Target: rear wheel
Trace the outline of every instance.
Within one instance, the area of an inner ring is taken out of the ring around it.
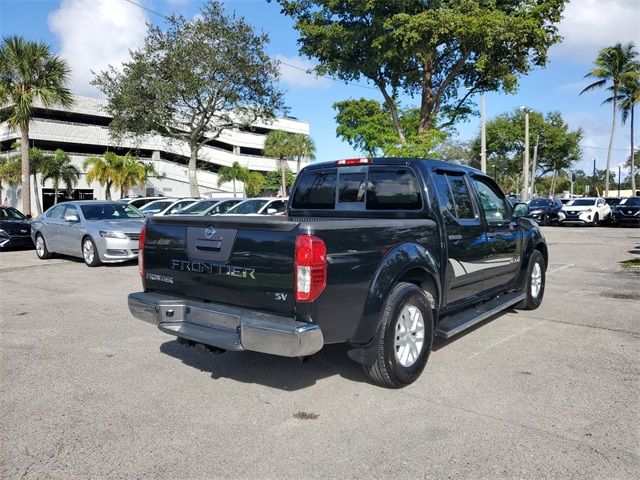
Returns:
[[[383,312],[378,334],[379,341],[376,361],[371,365],[363,365],[364,372],[372,382],[388,388],[401,388],[414,382],[421,374],[427,362],[431,349],[433,333],[433,317],[431,307],[423,290],[413,284],[407,283],[398,283],[390,294]]]
[[[527,310],[532,310],[537,309],[540,305],[544,296],[546,277],[546,266],[544,258],[540,251],[534,250],[530,256],[527,271],[527,278],[524,287],[523,292],[526,296],[525,300],[519,303],[517,308]]]
[[[97,249],[94,242],[90,237],[86,237],[82,243],[82,252],[83,258],[87,266],[92,267],[98,266],[101,263],[98,254]]]
[[[549,214],[547,213],[545,213],[542,218],[541,224],[544,226],[548,226],[550,222],[549,218]]]
[[[37,257],[43,260],[52,258],[52,254],[48,251],[44,237],[42,234],[36,234],[36,238],[35,246]]]

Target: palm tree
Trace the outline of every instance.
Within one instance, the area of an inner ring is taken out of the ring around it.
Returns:
[[[68,155],[59,148],[43,163],[42,174],[43,182],[48,179],[53,180],[54,196],[54,204],[57,204],[58,193],[60,182],[64,183],[69,192],[79,180],[80,173],[79,169],[72,164]]]
[[[0,104],[8,106],[3,116],[11,128],[19,128],[21,133],[21,185],[22,207],[25,214],[31,214],[30,184],[29,127],[34,103],[38,100],[47,108],[59,103],[68,108],[72,103],[72,96],[67,86],[70,70],[66,61],[51,53],[49,46],[41,42],[33,42],[17,36],[11,36],[4,38],[0,51]]]
[[[301,168],[301,158],[307,158],[310,160],[315,160],[315,155],[316,149],[315,144],[313,140],[310,136],[302,134],[294,134],[292,139],[292,143],[293,155],[297,157],[297,164],[296,173],[299,173]]]
[[[39,188],[39,184],[37,178],[38,173],[42,174],[45,164],[51,159],[51,155],[45,155],[40,149],[33,147],[29,149],[30,165],[30,172],[33,177],[33,182],[34,196],[36,200],[36,209],[38,214],[42,214],[42,209]],[[44,178],[42,180],[44,183]]]
[[[101,157],[91,157],[86,159],[83,163],[83,167],[86,171],[87,182],[90,183],[96,181],[102,186],[106,188],[105,193],[105,198],[111,201],[111,188],[114,184],[119,185],[121,174],[122,157],[120,157],[113,152],[107,152]]]
[[[621,89],[621,96],[620,107],[622,114],[622,124],[626,123],[627,119],[630,119],[630,146],[631,144],[630,167],[631,185],[632,195],[635,195],[636,190],[634,152],[634,117],[635,105],[640,102],[640,67],[634,78],[626,79],[623,83]]]
[[[0,205],[4,205],[4,199],[2,196],[2,183],[4,182],[9,185],[13,186],[19,184],[21,181],[21,160],[19,156],[15,155],[15,156],[0,158]]]
[[[287,196],[286,185],[286,166],[285,159],[294,155],[292,145],[293,134],[279,130],[272,130],[267,136],[265,141],[264,152],[266,156],[274,157],[280,159],[281,175],[281,191],[283,196]]]
[[[233,162],[231,167],[220,167],[218,174],[218,186],[231,181],[233,182],[233,187],[234,197],[236,197],[236,181],[241,181],[245,182],[249,176],[249,172],[247,168],[242,167],[237,161]]]
[[[133,157],[129,151],[124,157],[120,157],[121,161],[118,166],[119,172],[115,181],[115,186],[120,188],[120,196],[123,197],[128,196],[130,187],[137,184],[141,189],[145,186],[148,176],[157,175],[153,164],[149,163],[145,163],[134,157]]]
[[[634,43],[629,43],[624,45],[618,43],[613,46],[601,49],[594,63],[595,67],[585,75],[585,78],[596,78],[597,80],[583,89],[579,94],[598,88],[605,88],[610,81],[611,85],[608,89],[611,91],[611,97],[607,98],[603,103],[612,103],[613,108],[612,115],[612,124],[611,135],[608,149],[605,182],[605,196],[609,195],[610,174],[612,151],[615,134],[617,103],[619,99],[619,93],[621,86],[625,80],[633,77],[638,70],[637,54]]]

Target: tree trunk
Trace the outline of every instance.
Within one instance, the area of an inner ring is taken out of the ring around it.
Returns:
[[[393,99],[387,92],[384,86],[381,82],[375,81],[385,100],[385,102],[391,113],[393,125],[399,137],[400,144],[406,144],[406,138],[404,133],[400,125],[397,107]]]
[[[300,171],[301,167],[301,157],[299,154],[297,157],[297,162],[296,173],[297,175]]]
[[[105,199],[107,200],[111,200],[111,187],[112,183],[111,181],[107,181],[106,184]]]
[[[285,198],[287,194],[286,189],[286,176],[285,163],[285,159],[281,157],[280,161],[281,167],[281,184],[282,194]]]
[[[53,188],[54,186],[54,204],[55,206],[58,202],[58,194],[59,186],[57,181],[54,181]]]
[[[31,215],[30,176],[29,142],[29,135],[28,126],[21,128],[21,188],[22,208],[24,215]]]
[[[632,191],[631,196],[635,196],[636,194],[635,170],[635,166],[634,162],[635,158],[634,151],[634,111],[635,109],[632,103],[631,108],[630,124],[631,130],[630,134],[631,150],[630,166],[631,182],[631,189]]]
[[[33,188],[34,194],[36,201],[36,205],[37,213],[39,216],[42,212],[42,208],[40,198],[39,189],[37,179],[37,172],[33,174]]]
[[[234,178],[232,179],[233,185],[233,195],[235,199],[237,195],[236,194],[236,179]]]
[[[617,90],[618,89],[614,90],[612,95],[613,99],[612,127],[610,140],[608,149],[606,169],[605,176],[605,197],[609,196],[610,177],[610,173],[612,153],[614,139],[615,135],[616,119],[616,106]]]
[[[190,189],[190,193],[191,197],[196,198],[200,198],[199,188],[197,180],[197,161],[198,147],[196,143],[190,143],[190,158],[188,166],[188,172]]]
[[[430,62],[424,65],[424,69],[422,77],[422,91],[418,134],[421,135],[432,127],[430,115],[433,107],[433,99],[432,78],[431,67]]]

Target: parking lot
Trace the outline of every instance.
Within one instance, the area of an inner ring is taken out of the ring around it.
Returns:
[[[252,353],[201,354],[129,315],[126,295],[141,288],[136,264],[88,268],[78,259],[38,260],[34,251],[0,252],[0,478],[366,478],[503,478],[640,478],[640,272],[621,269],[619,262],[640,254],[640,229],[544,227],[550,253],[545,299],[539,310],[506,312],[449,341],[437,341],[424,375],[415,383],[402,390],[387,390],[367,384],[359,366],[347,359],[345,346],[329,346],[307,362]]]

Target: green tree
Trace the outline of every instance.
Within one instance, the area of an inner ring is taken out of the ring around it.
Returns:
[[[280,191],[282,187],[282,182],[281,173],[276,171],[269,171],[265,176],[264,182],[262,186],[262,191],[271,193]],[[295,178],[294,174],[287,168],[285,172],[285,181],[288,188],[292,186],[294,182]]]
[[[640,70],[640,65],[636,59],[638,55],[633,43],[624,44],[618,43],[612,46],[601,49],[594,62],[594,68],[586,74],[584,78],[593,78],[598,79],[582,90],[580,94],[599,88],[607,88],[611,95],[601,103],[612,103],[612,125],[607,157],[605,188],[605,196],[609,196],[609,180],[613,145],[615,134],[617,107],[621,87],[626,82],[635,78]]]
[[[121,166],[122,162],[121,158],[113,152],[107,152],[101,157],[88,157],[83,163],[83,167],[86,171],[87,182],[90,183],[96,181],[105,188],[105,198],[111,201],[111,188],[114,184],[118,184],[121,173]]]
[[[20,156],[12,156],[8,157],[0,157],[0,205],[4,205],[4,197],[2,194],[3,186],[3,182],[11,186],[14,186],[20,184],[21,178],[21,160]]]
[[[417,134],[420,117],[420,111],[415,108],[403,108],[398,105],[398,120],[405,137],[405,141],[401,142],[393,124],[391,113],[386,104],[370,99],[361,98],[347,100],[334,103],[333,108],[338,112],[335,118],[338,125],[336,131],[337,136],[348,143],[354,148],[364,153],[370,157],[383,156],[406,157],[429,157],[434,155],[436,146],[445,138],[445,133],[433,129],[420,135]]]
[[[129,152],[117,161],[119,171],[113,185],[120,188],[120,197],[122,198],[129,195],[129,191],[132,186],[136,185],[140,188],[144,188],[149,176],[158,175],[153,164],[144,162],[136,158]]]
[[[57,149],[52,156],[50,155],[44,160],[41,171],[43,184],[48,178],[52,180],[54,192],[54,204],[57,203],[58,192],[60,184],[63,182],[69,192],[78,181],[80,176],[80,170],[72,164],[68,155],[62,149]]]
[[[392,1],[350,0],[278,0],[284,14],[293,18],[298,32],[301,53],[318,61],[317,73],[330,74],[344,81],[366,79],[378,88],[384,99],[400,144],[407,143],[407,132],[402,128],[398,97],[419,97],[419,110],[415,136],[426,135],[433,130],[440,130],[473,112],[472,97],[478,93],[500,90],[513,93],[517,86],[517,77],[546,64],[548,47],[561,40],[556,28],[567,0],[503,0],[497,1],[475,0],[447,1],[402,0]]]
[[[215,141],[222,131],[239,125],[248,126],[257,120],[268,121],[279,111],[284,109],[283,96],[276,84],[278,77],[278,64],[263,50],[268,43],[268,35],[255,33],[253,29],[243,18],[225,15],[223,2],[208,0],[197,15],[189,20],[181,16],[169,16],[166,31],[149,24],[145,45],[139,50],[131,52],[132,60],[97,75],[93,82],[108,98],[107,110],[114,117],[109,127],[113,138],[129,135],[159,134],[174,140],[186,142],[191,153],[188,166],[191,195],[199,198],[196,170],[199,148]]]
[[[513,112],[499,115],[487,122],[487,173],[496,176],[496,181],[507,191],[514,191],[522,188],[522,158],[524,147],[524,130],[525,114],[518,109]],[[544,115],[539,112],[529,112],[530,137],[538,140],[538,152],[536,173],[539,178],[549,173],[554,175],[569,168],[581,158],[580,142],[582,138],[582,129],[571,131],[559,112],[550,112]],[[480,135],[473,141],[470,165],[480,168]]]
[[[297,158],[296,174],[300,172],[301,166],[301,159],[304,158],[311,160],[315,160],[316,147],[314,141],[310,136],[302,134],[294,134],[291,142],[292,154]]]
[[[635,152],[634,137],[634,119],[635,105],[640,103],[640,67],[636,73],[635,78],[629,77],[624,80],[621,87],[621,95],[620,107],[622,114],[622,123],[624,124],[629,118],[630,122],[630,152]],[[630,181],[630,187],[633,192],[636,192],[635,169],[635,155],[629,155]]]
[[[265,177],[260,172],[254,171],[250,171],[247,176],[246,180],[244,181],[245,193],[247,197],[254,197],[259,196],[263,188],[265,181]]]
[[[280,175],[281,179],[280,184],[280,189],[283,196],[287,196],[286,170],[287,172],[286,159],[294,156],[293,141],[293,134],[279,130],[272,130],[267,136],[265,141],[264,152],[266,156],[278,158],[280,165]]]
[[[240,181],[245,182],[249,174],[249,170],[247,168],[243,167],[235,160],[230,167],[223,166],[219,169],[218,176],[218,186],[228,182],[233,182],[233,189],[234,197],[238,196],[237,195],[236,181]]]
[[[0,113],[0,121],[7,121],[10,127],[19,129],[21,134],[21,186],[22,208],[25,214],[31,214],[31,203],[29,182],[31,173],[29,153],[29,129],[34,103],[39,102],[47,108],[59,103],[68,108],[72,103],[72,96],[67,86],[70,70],[66,62],[51,53],[49,46],[44,43],[28,41],[18,36],[4,37],[0,51],[0,105],[7,105]]]

